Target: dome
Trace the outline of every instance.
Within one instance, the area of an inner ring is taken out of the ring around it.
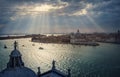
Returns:
[[[0,73],[0,77],[37,77],[37,76],[34,71],[33,71],[30,69],[24,66],[24,64],[22,60],[22,56],[20,52],[19,51],[18,49],[17,51],[17,43],[15,40],[14,46],[14,50],[11,52],[9,62],[7,64],[7,68],[1,72]]]
[[[76,35],[80,35],[80,33],[79,28],[76,33]]]
[[[6,69],[1,72],[1,76],[0,77],[37,77],[37,75],[30,69],[26,67],[22,67],[20,68],[16,68]]]
[[[10,55],[11,56],[15,57],[20,56],[21,56],[21,53],[16,49],[12,51]]]

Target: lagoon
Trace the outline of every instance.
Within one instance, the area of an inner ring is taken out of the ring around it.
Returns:
[[[52,64],[52,60],[55,60],[56,62],[56,67],[62,71],[65,72],[67,72],[68,67],[69,68],[71,69],[72,77],[120,77],[120,73],[119,75],[120,69],[120,45],[113,44],[107,43],[100,43],[100,46],[95,46],[97,47],[91,46],[85,46],[66,44],[61,44],[43,43],[35,43],[31,42],[31,38],[27,38],[23,39],[16,39],[4,40],[0,40],[0,71],[6,68],[7,63],[9,60],[9,56],[10,54],[13,49],[13,44],[15,40],[19,43],[18,49],[19,49],[22,55],[22,59],[24,62],[25,66],[30,68],[36,72],[37,74],[37,67],[41,66],[41,72],[44,72],[50,69],[51,69]],[[45,49],[41,50],[39,49],[39,47],[43,47]],[[7,49],[4,49],[4,45],[7,45]],[[34,46],[32,45],[33,43],[34,45]]]

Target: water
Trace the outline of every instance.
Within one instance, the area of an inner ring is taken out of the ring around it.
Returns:
[[[22,59],[24,62],[26,67],[28,67],[37,72],[37,67],[41,66],[41,72],[44,72],[50,69],[51,69],[51,64],[52,60],[55,60],[57,62],[56,65],[57,68],[66,73],[68,68],[71,68],[72,77],[120,77],[120,73],[119,75],[120,69],[120,45],[101,43],[100,42],[100,46],[95,47],[89,46],[82,46],[66,44],[48,44],[38,43],[34,43],[30,41],[32,39],[28,38],[30,39],[24,39],[6,40],[0,40],[0,71],[4,69],[9,59],[9,55],[13,49],[13,43],[15,40],[18,41],[19,45],[19,48],[18,48],[22,54]],[[6,44],[8,48],[6,49],[4,49],[4,45]],[[39,47],[43,47],[44,49],[45,50],[40,50]],[[32,44],[35,44],[35,46],[32,46]],[[24,46],[24,47],[22,46],[23,44]]]

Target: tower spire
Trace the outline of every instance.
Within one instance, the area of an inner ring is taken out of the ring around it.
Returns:
[[[52,69],[55,69],[56,68],[55,63],[57,61],[53,60],[52,65]]]
[[[77,33],[79,33],[79,29],[78,28]]]
[[[38,67],[38,72],[37,73],[38,77],[40,77],[41,73],[40,71],[40,67]]]
[[[17,42],[15,40],[14,44],[14,48],[16,51],[17,47]]]

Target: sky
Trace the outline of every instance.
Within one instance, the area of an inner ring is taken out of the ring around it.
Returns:
[[[77,29],[79,29],[81,33],[101,32],[114,32],[120,29],[120,0],[0,0],[0,34],[21,34],[27,33],[31,34],[50,33],[68,33],[77,31]]]

